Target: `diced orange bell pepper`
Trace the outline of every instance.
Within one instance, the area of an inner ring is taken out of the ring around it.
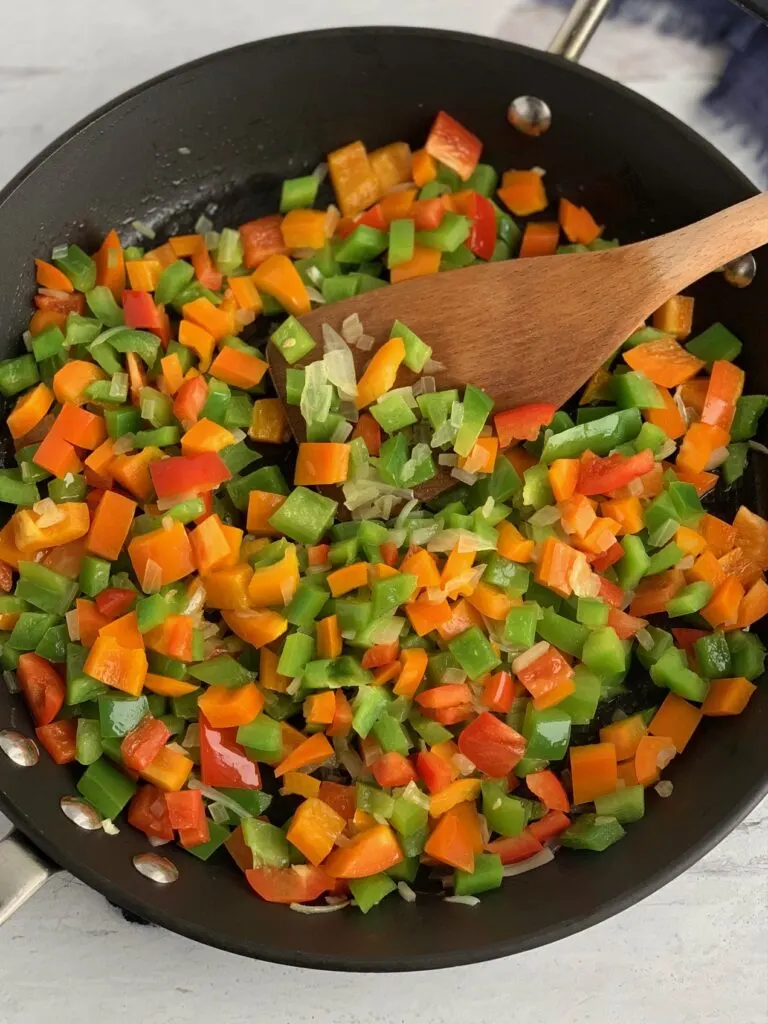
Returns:
[[[511,523],[507,520],[503,520],[497,527],[499,536],[497,550],[501,556],[515,562],[526,563],[533,560],[534,542],[524,537],[520,531]]]
[[[401,862],[404,857],[394,832],[388,825],[377,824],[356,835],[348,844],[333,851],[324,864],[325,869],[334,877],[343,878],[357,878],[368,877],[386,870]]]
[[[617,782],[617,765],[616,750],[612,742],[602,742],[598,744],[592,744],[570,748],[570,764],[574,803],[579,804],[594,800],[597,797],[614,792]]]
[[[110,686],[135,696],[141,694],[148,666],[146,655],[143,649],[130,649],[122,647],[114,638],[107,636],[99,636],[95,641],[85,662],[84,671],[94,678]]]
[[[191,544],[184,525],[174,522],[169,530],[163,529],[135,537],[131,541],[128,546],[128,552],[136,576],[145,592],[151,592],[168,583],[174,582],[185,577],[195,570],[195,566]]]
[[[56,523],[43,527],[37,525],[42,517],[31,509],[20,509],[12,518],[16,546],[28,555],[49,548],[57,547],[79,539],[87,534],[90,526],[90,512],[87,504],[78,502],[65,502],[57,505],[57,510],[61,517]]]
[[[165,792],[176,792],[182,789],[194,767],[194,761],[167,746],[162,748],[151,763],[139,773],[142,778]]]
[[[248,683],[235,689],[222,686],[209,686],[198,699],[199,707],[212,727],[217,728],[228,728],[248,724],[260,713],[264,705],[264,697],[255,683]]]
[[[334,189],[338,206],[344,216],[353,217],[376,202],[380,195],[380,186],[364,145],[360,140],[330,152],[327,158],[330,178]]]
[[[703,716],[723,716],[740,714],[746,707],[757,688],[754,684],[744,677],[714,679],[710,683],[710,687],[701,709]]]
[[[313,766],[317,766],[335,755],[334,750],[324,733],[315,733],[298,744],[274,769],[274,774],[278,778],[290,771],[294,771]]]
[[[307,859],[312,864],[317,866],[326,858],[333,848],[335,841],[346,826],[346,820],[327,804],[315,797],[309,797],[295,811],[287,833],[287,838]]]
[[[429,552],[423,549],[411,550],[404,558],[400,567],[400,571],[407,574],[415,575],[420,588],[440,586],[440,574],[435,557]]]
[[[115,480],[139,500],[146,502],[154,495],[154,488],[150,472],[150,468],[153,462],[165,458],[163,451],[157,447],[149,446],[134,454],[123,454],[113,457],[109,463],[108,470]]]
[[[253,571],[250,566],[244,563],[213,570],[205,574],[201,578],[206,591],[206,607],[222,610],[244,610],[249,607],[248,594],[248,587]]]
[[[87,549],[90,553],[109,560],[117,559],[124,545],[131,527],[137,506],[135,502],[114,491],[106,491],[94,514],[87,540]]]
[[[347,481],[349,461],[349,445],[345,443],[323,442],[304,442],[299,444],[294,477],[294,485],[317,486],[339,484]]]
[[[198,357],[200,371],[205,374],[210,367],[215,345],[215,338],[208,330],[189,319],[182,319],[179,325],[178,338],[181,345],[195,352]]]
[[[290,429],[282,401],[277,398],[269,398],[256,400],[253,406],[251,422],[248,433],[253,440],[263,443],[281,444],[286,442],[290,435]]]
[[[728,433],[722,427],[701,422],[696,422],[691,425],[683,439],[677,456],[676,465],[691,473],[696,474],[704,471],[710,458],[715,451],[726,446],[729,439]]]
[[[657,737],[669,737],[678,754],[683,752],[702,717],[701,710],[674,693],[668,693],[664,700],[648,726],[648,730],[651,735]]]
[[[549,203],[544,186],[542,174],[535,170],[510,170],[503,173],[502,186],[496,193],[511,212],[517,216],[527,216],[545,209]]]
[[[253,281],[259,291],[275,298],[290,313],[296,316],[302,316],[310,311],[310,300],[307,288],[291,260],[285,255],[277,254],[267,258],[251,275]]]
[[[241,639],[255,647],[259,648],[277,639],[286,632],[288,625],[287,620],[275,611],[258,611],[254,610],[244,611],[222,610],[222,617],[232,631]]]
[[[41,420],[45,417],[54,401],[54,393],[43,383],[39,383],[30,391],[23,395],[18,399],[14,408],[7,418],[7,424],[12,437],[16,439],[23,437],[39,424]]]
[[[412,257],[408,260],[398,264],[390,269],[390,282],[394,284],[420,277],[435,274],[439,271],[441,256],[440,250],[421,245],[415,243]]]
[[[631,368],[644,374],[655,384],[667,388],[674,388],[695,376],[705,366],[704,362],[693,355],[671,338],[644,343],[623,352],[624,359]]]
[[[234,387],[248,390],[259,384],[268,368],[267,363],[247,352],[237,349],[232,346],[226,346],[220,350],[212,364],[210,370],[211,375]]]
[[[690,333],[692,326],[694,299],[688,296],[678,295],[667,300],[653,315],[652,322],[654,327],[670,335],[679,340],[684,340]]]
[[[317,657],[323,659],[331,659],[337,657],[341,654],[343,641],[341,635],[337,617],[334,613],[316,622],[316,630]]]
[[[255,608],[266,608],[270,606],[283,606],[288,604],[294,595],[298,586],[300,575],[295,545],[288,545],[282,559],[276,563],[263,567],[256,567],[250,580],[248,592],[250,605]]]

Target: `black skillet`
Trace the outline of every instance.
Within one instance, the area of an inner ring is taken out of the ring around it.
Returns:
[[[628,242],[676,228],[753,194],[754,188],[728,161],[681,123],[637,95],[596,74],[522,46],[449,32],[380,28],[306,33],[250,44],[191,63],[125,95],[70,131],[23,171],[0,196],[0,320],[3,357],[16,353],[31,311],[31,256],[46,256],[54,244],[71,239],[91,250],[112,226],[127,240],[135,217],[172,233],[189,230],[208,203],[217,203],[216,224],[234,224],[276,210],[280,180],[312,169],[329,149],[361,137],[371,148],[399,138],[420,146],[436,110],[445,108],[485,140],[485,158],[499,167],[543,165],[551,192],[582,200],[611,233]],[[0,846],[0,913],[18,881],[32,887],[45,876],[44,860],[35,877],[22,834],[43,854],[130,912],[204,943],[261,959],[317,968],[372,971],[438,968],[516,953],[571,934],[637,902],[695,862],[740,821],[768,789],[765,737],[768,730],[768,695],[763,688],[741,718],[704,723],[685,755],[670,771],[674,796],[664,801],[651,792],[649,813],[621,843],[599,856],[563,851],[550,865],[507,883],[472,909],[427,898],[413,906],[392,898],[367,917],[351,911],[311,918],[257,900],[223,850],[205,865],[172,845],[162,850],[178,864],[179,880],[163,888],[136,873],[131,856],[147,849],[145,837],[126,825],[117,836],[81,831],[60,812],[59,798],[74,793],[75,773],[55,766],[44,754],[37,766],[21,769],[0,754],[0,806],[20,831]],[[745,341],[743,360],[751,391],[768,392],[765,334],[768,305],[762,279],[768,279],[768,251],[757,253],[758,282],[738,292],[716,274],[695,288],[697,329],[721,319]],[[510,99],[523,93],[544,97],[553,109],[553,129],[537,140],[510,129],[504,116]],[[744,501],[763,513],[767,502],[765,466],[754,456],[743,489],[713,507]],[[0,725],[31,734],[31,723],[20,699],[0,687]]]

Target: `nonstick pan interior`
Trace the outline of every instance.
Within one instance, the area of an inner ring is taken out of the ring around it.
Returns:
[[[210,203],[217,228],[276,210],[281,179],[310,171],[330,149],[360,137],[372,148],[398,138],[420,146],[436,110],[445,108],[485,140],[485,158],[500,168],[543,166],[550,193],[583,201],[623,243],[670,230],[753,194],[754,188],[720,155],[677,121],[644,100],[595,74],[523,47],[449,32],[381,28],[310,33],[251,44],[192,63],[121,98],[53,145],[0,195],[0,354],[5,358],[19,351],[34,290],[30,259],[69,239],[92,249],[111,226],[127,241],[136,239],[129,223],[137,217],[164,232],[188,231]],[[549,866],[511,880],[473,909],[426,898],[413,906],[392,898],[367,916],[347,911],[309,918],[255,898],[223,850],[205,865],[171,845],[163,849],[181,869],[178,882],[161,888],[135,872],[130,857],[147,849],[144,837],[126,824],[117,836],[80,831],[59,811],[59,797],[74,792],[75,773],[56,766],[44,755],[36,767],[21,770],[0,757],[1,807],[47,854],[118,904],[149,920],[212,945],[259,958],[305,966],[352,970],[423,969],[476,961],[520,951],[577,931],[639,900],[701,856],[737,823],[766,790],[765,741],[768,701],[762,689],[741,718],[705,723],[669,776],[675,784],[671,800],[650,795],[647,818],[632,826],[625,840],[600,856],[562,851]],[[750,392],[768,390],[768,369],[763,350],[768,301],[760,285],[738,292],[715,275],[695,287],[697,329],[719,318],[742,338]],[[524,92],[545,98],[554,111],[553,128],[538,141],[516,133],[504,120],[508,100]],[[741,500],[765,512],[765,476],[757,455],[741,491],[714,507],[730,512]],[[32,732],[21,700],[0,687],[0,725]],[[758,278],[768,273],[768,257],[760,252]]]

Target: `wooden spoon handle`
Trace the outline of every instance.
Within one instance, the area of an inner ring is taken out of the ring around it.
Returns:
[[[636,258],[646,264],[646,269],[664,297],[675,294],[695,281],[721,267],[727,262],[768,243],[768,192],[764,192],[695,223],[660,237],[629,247],[635,250]]]

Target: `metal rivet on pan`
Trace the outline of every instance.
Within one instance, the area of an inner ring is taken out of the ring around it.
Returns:
[[[168,859],[156,853],[147,852],[133,856],[133,864],[137,871],[154,882],[162,884],[168,884],[176,881],[179,875],[178,868]]]
[[[25,767],[36,765],[40,756],[38,747],[33,740],[14,730],[1,730],[0,735],[0,748],[14,764]]]
[[[539,136],[548,131],[551,126],[552,118],[551,111],[546,102],[535,96],[524,95],[516,98],[511,102],[508,108],[507,117],[510,124],[522,133],[532,136]]]
[[[726,264],[723,271],[726,281],[733,286],[739,288],[744,288],[750,285],[755,277],[757,269],[755,259],[753,253],[748,253],[733,260]]]
[[[101,817],[94,807],[89,803],[77,797],[63,796],[60,801],[60,807],[66,817],[79,827],[85,830],[97,830],[101,828]]]

